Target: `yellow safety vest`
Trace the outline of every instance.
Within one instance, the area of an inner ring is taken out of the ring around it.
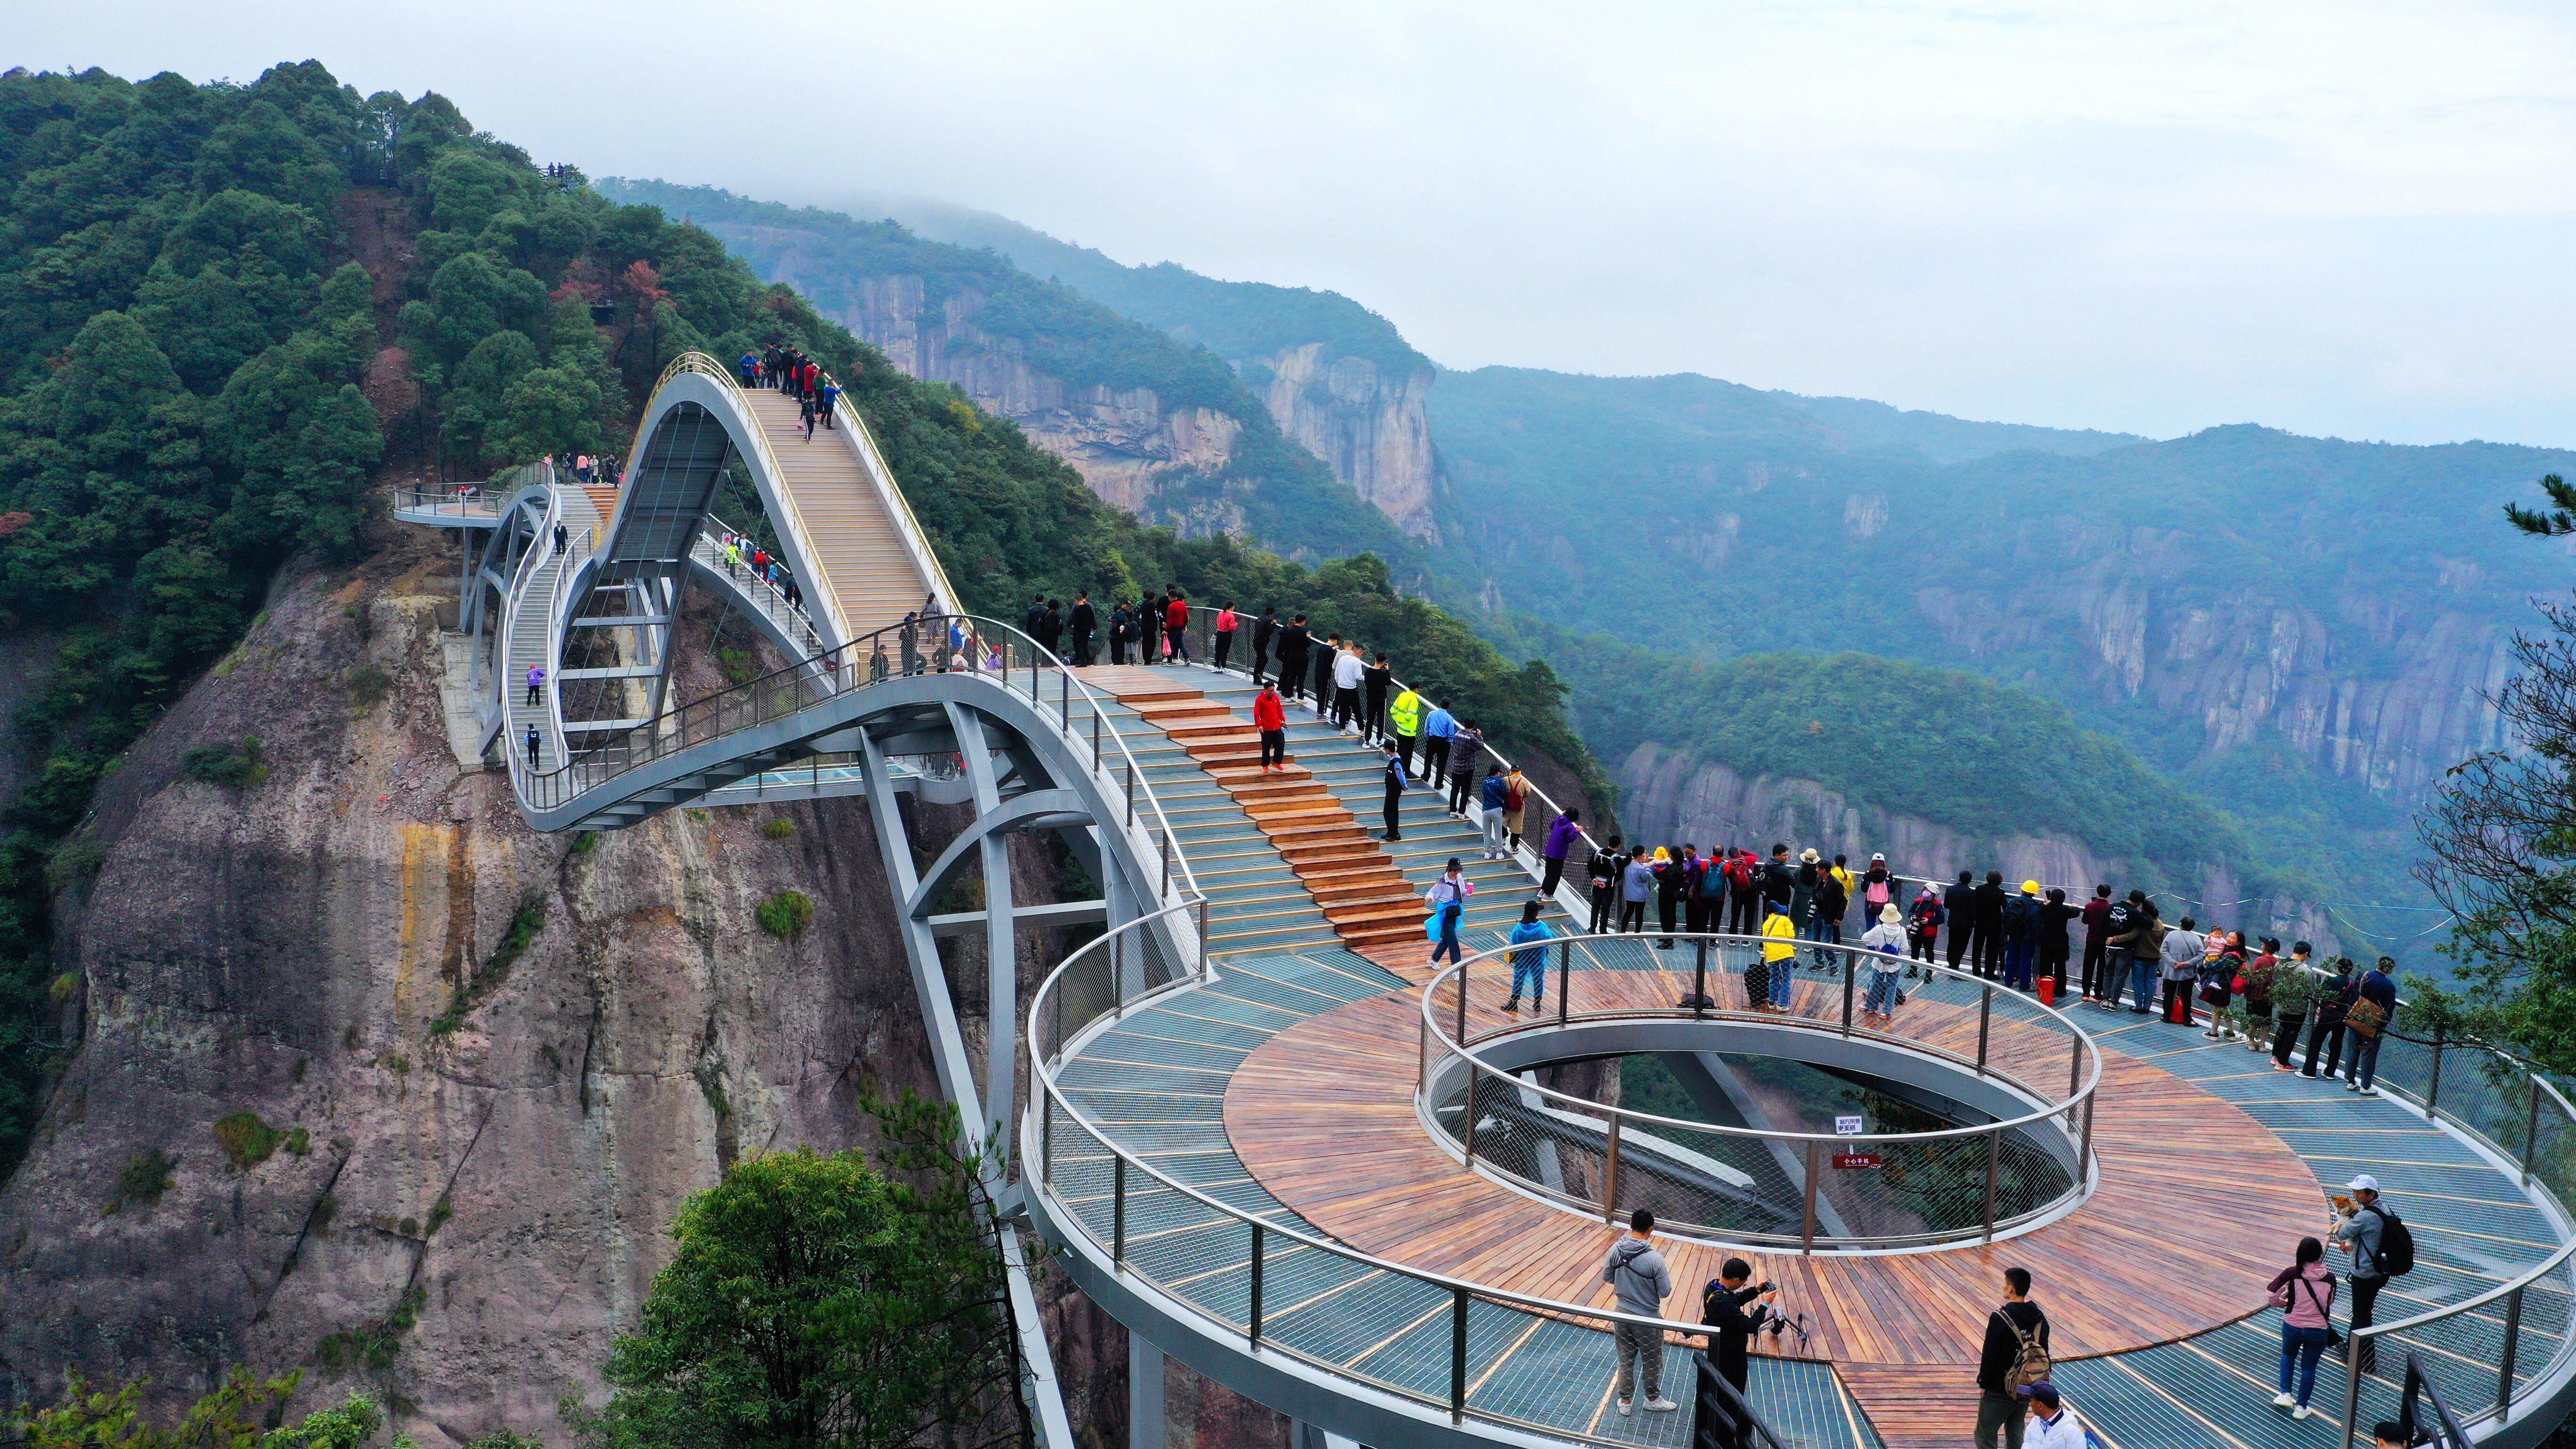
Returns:
[[[1796,952],[1794,928],[1787,914],[1774,912],[1765,919],[1761,932],[1764,938],[1763,957],[1766,962],[1774,962],[1793,958]]]
[[[1421,702],[1418,694],[1409,689],[1400,694],[1389,707],[1389,719],[1396,733],[1405,737],[1418,736],[1422,715]]]

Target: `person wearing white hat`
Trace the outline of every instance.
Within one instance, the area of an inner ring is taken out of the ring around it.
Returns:
[[[2391,1215],[2382,1203],[2378,1182],[2371,1174],[2361,1173],[2347,1183],[2355,1205],[2339,1214],[2341,1221],[2331,1234],[2331,1241],[2350,1250],[2354,1261],[2349,1276],[2353,1294],[2349,1330],[2356,1333],[2372,1324],[2376,1298],[2389,1281],[2384,1261],[2384,1242]],[[2364,1337],[2355,1345],[2358,1371],[2367,1375],[2373,1367],[2375,1342]]]

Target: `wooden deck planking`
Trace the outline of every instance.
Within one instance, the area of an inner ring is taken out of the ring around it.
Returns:
[[[1862,1257],[1735,1249],[1666,1239],[1675,1285],[1674,1316],[1695,1317],[1699,1289],[1734,1254],[1782,1285],[1782,1307],[1809,1315],[1814,1356],[1833,1362],[1890,1447],[1964,1441],[1974,1414],[1973,1362],[2006,1265],[2030,1266],[2061,1358],[2120,1352],[2185,1338],[2257,1311],[2285,1244],[2323,1224],[2322,1198],[2307,1164],[2245,1113],[2151,1064],[2107,1050],[2095,1131],[2103,1185],[2069,1217],[1998,1244]],[[1424,1136],[1411,1102],[1419,1023],[1418,992],[1364,998],[1299,1024],[1256,1050],[1237,1072],[1224,1104],[1227,1133],[1250,1171],[1278,1198],[1343,1242],[1369,1253],[1502,1289],[1592,1306],[1610,1304],[1598,1267],[1617,1231],[1595,1218],[1535,1201],[1462,1169]],[[1570,997],[1576,1009],[1667,1008],[1690,983],[1688,970],[1577,972]],[[2065,1037],[2000,1017],[1992,1024],[1991,1058],[2040,1091],[2063,1092]],[[1918,1000],[1902,1010],[1906,1035],[1974,1055],[1974,1009]],[[1795,1011],[1839,1023],[1840,983],[1801,980]],[[2194,1237],[2187,1274],[2176,1274],[2175,1222],[2230,1222],[2218,1241]],[[1409,981],[1430,978],[1423,951],[1391,947],[1368,954]],[[1495,1010],[1481,982],[1468,1001],[1470,1034],[1516,1021]]]

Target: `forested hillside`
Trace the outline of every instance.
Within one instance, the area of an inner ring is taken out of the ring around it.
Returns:
[[[1184,542],[1099,504],[1064,465],[944,387],[910,379],[786,287],[766,285],[709,233],[600,196],[570,167],[539,167],[523,150],[475,130],[443,97],[360,96],[311,62],[276,67],[248,86],[18,72],[0,79],[0,511],[0,639],[27,668],[12,684],[23,769],[0,847],[0,1170],[16,1160],[43,1080],[63,1060],[79,982],[56,975],[50,907],[99,863],[81,828],[94,788],[168,705],[242,636],[278,566],[293,554],[336,568],[370,551],[371,479],[433,472],[475,478],[546,453],[614,451],[663,364],[692,347],[727,355],[779,341],[806,348],[844,379],[970,604],[1012,616],[1033,589],[1132,591],[1159,584],[1304,610],[1394,649],[1413,676],[1488,714],[1502,736],[1601,780],[1559,709],[1561,689],[1544,663],[1513,667],[1454,618],[1393,593],[1382,564],[1363,556],[1311,571],[1225,537]],[[1113,326],[1215,394],[1232,385],[1223,368],[1127,323]],[[206,780],[238,785],[266,773],[256,741],[191,761]],[[1098,326],[1105,314],[1064,293],[1029,295]],[[352,698],[380,695],[385,682],[351,671]]]

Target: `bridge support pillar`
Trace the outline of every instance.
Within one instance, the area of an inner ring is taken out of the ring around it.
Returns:
[[[1130,1449],[1165,1449],[1167,1428],[1165,1397],[1165,1356],[1159,1348],[1131,1329],[1129,1333],[1129,1403]]]

